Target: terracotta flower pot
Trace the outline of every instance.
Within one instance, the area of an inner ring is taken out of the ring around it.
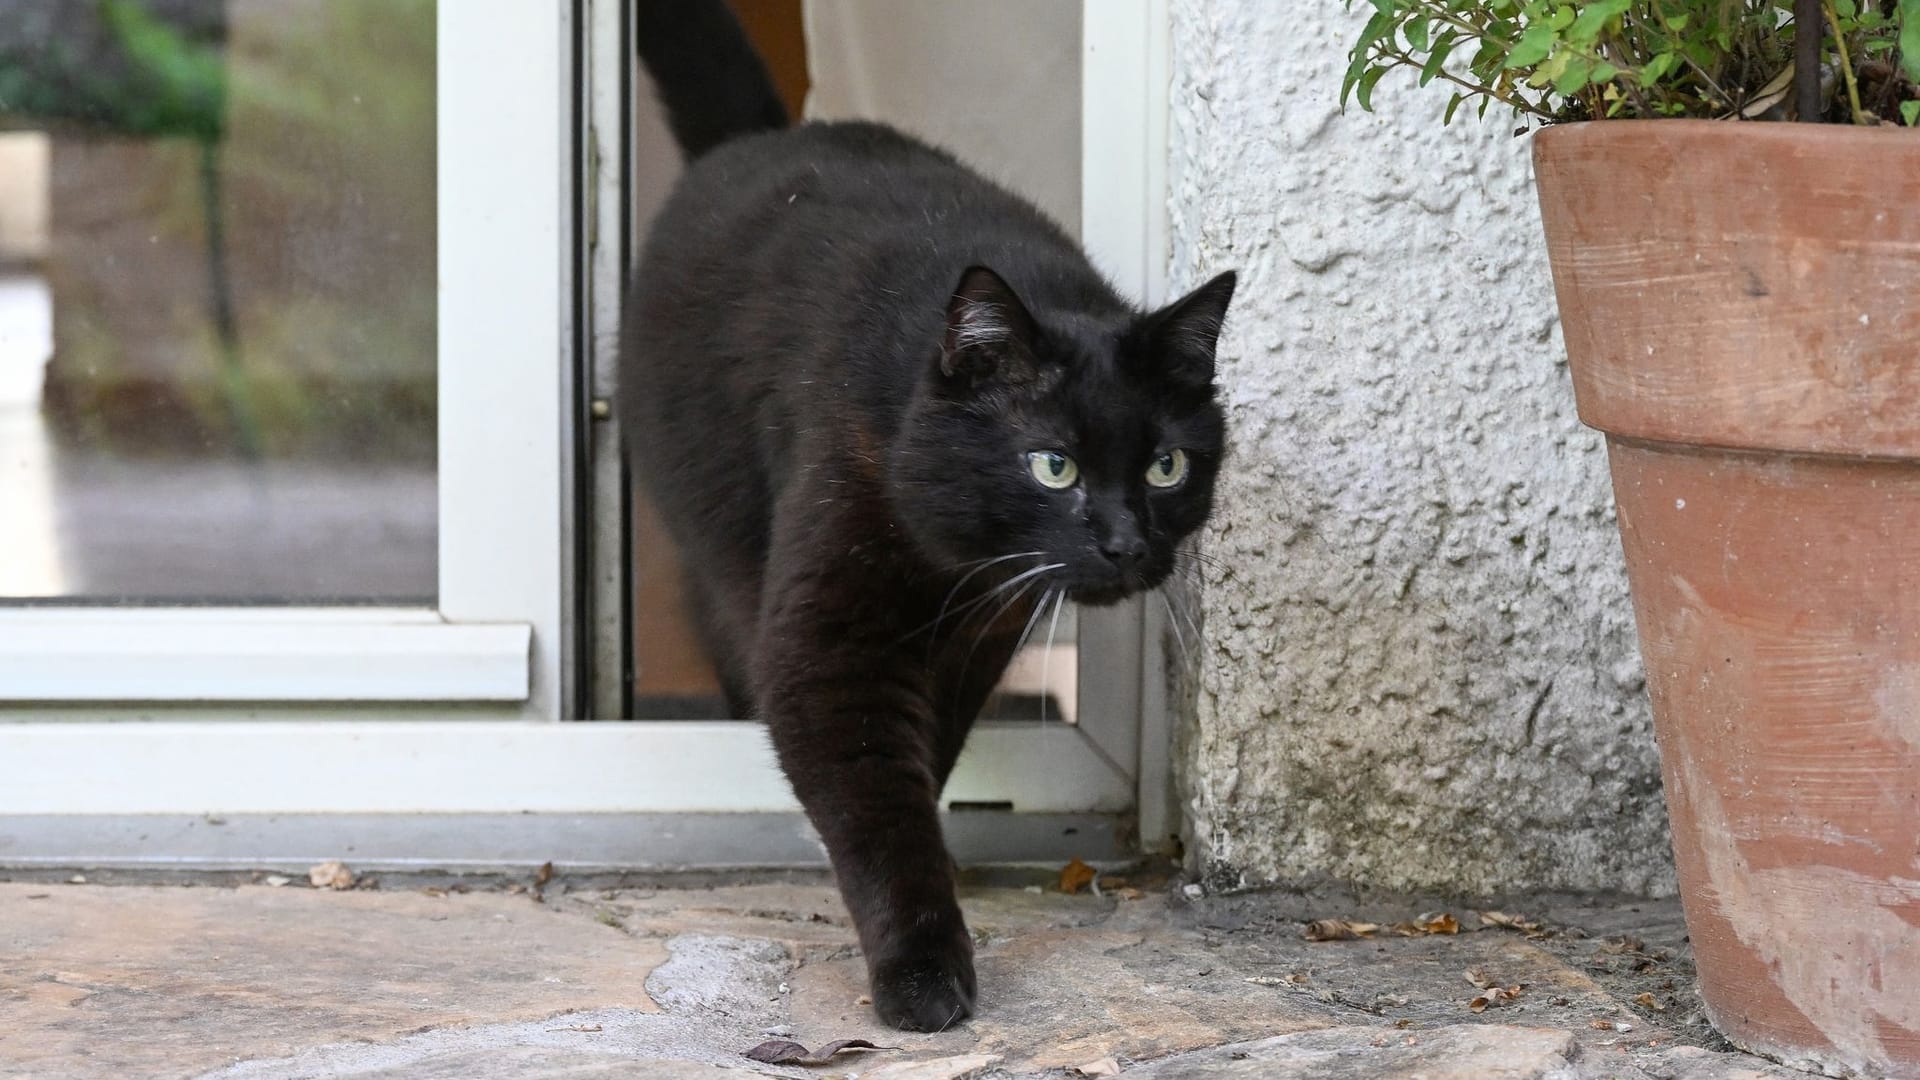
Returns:
[[[1656,724],[1683,899],[1709,1019],[1737,1045],[1832,1076],[1920,1077],[1920,132],[1800,124],[1611,121],[1552,128],[1536,136],[1535,166],[1555,284],[1582,420],[1606,433],[1621,530]]]

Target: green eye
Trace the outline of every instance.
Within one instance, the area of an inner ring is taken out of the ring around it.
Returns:
[[[1035,479],[1044,486],[1053,489],[1067,489],[1078,481],[1079,468],[1072,458],[1058,451],[1037,451],[1027,454],[1030,470]]]
[[[1175,449],[1163,454],[1150,465],[1146,473],[1147,484],[1159,488],[1170,488],[1178,485],[1186,478],[1189,467],[1188,457],[1183,450]]]

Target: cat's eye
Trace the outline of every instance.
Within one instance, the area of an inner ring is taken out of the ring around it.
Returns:
[[[1072,458],[1058,451],[1035,451],[1027,455],[1030,470],[1035,479],[1044,486],[1053,489],[1063,489],[1071,487],[1079,479],[1079,468]]]
[[[1178,485],[1186,478],[1189,468],[1188,458],[1183,450],[1173,449],[1156,458],[1146,472],[1147,483],[1151,486],[1161,488],[1170,488]]]

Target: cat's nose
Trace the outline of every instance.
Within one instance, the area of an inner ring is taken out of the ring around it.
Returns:
[[[1102,554],[1110,561],[1123,570],[1132,571],[1148,554],[1148,547],[1144,537],[1135,532],[1122,532],[1109,535],[1101,544]]]

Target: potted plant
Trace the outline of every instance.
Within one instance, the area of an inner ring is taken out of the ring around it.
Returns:
[[[1709,1019],[1736,1044],[1832,1076],[1920,1076],[1920,130],[1920,0],[1596,0],[1373,0],[1342,90],[1371,110],[1379,80],[1400,67],[1454,89],[1446,121],[1462,106],[1511,109],[1530,128],[1546,241],[1581,419],[1606,434],[1621,533],[1654,712],[1683,900]]]

